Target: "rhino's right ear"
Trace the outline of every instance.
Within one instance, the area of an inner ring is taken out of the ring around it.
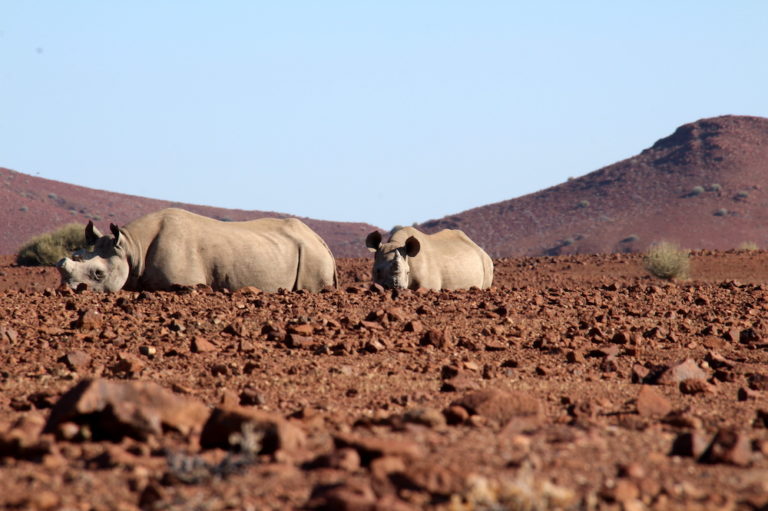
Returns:
[[[98,239],[102,236],[102,233],[96,228],[90,219],[85,229],[85,239],[87,245],[91,245],[95,244]]]
[[[366,238],[366,246],[370,251],[374,252],[378,249],[380,245],[382,240],[382,234],[378,231],[372,231]]]
[[[114,237],[113,245],[117,246],[120,240],[120,231],[117,225],[110,223],[110,229]]]

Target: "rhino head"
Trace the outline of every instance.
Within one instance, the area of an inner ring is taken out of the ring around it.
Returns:
[[[408,237],[404,243],[392,242],[382,243],[382,236],[380,232],[374,230],[366,237],[366,245],[370,251],[375,252],[372,276],[374,282],[386,288],[407,289],[411,284],[409,258],[415,257],[421,249],[419,241],[413,236]]]
[[[114,292],[120,290],[127,281],[130,270],[126,248],[125,236],[116,225],[110,224],[111,235],[102,235],[90,220],[85,230],[86,243],[93,249],[82,249],[73,253],[71,258],[63,258],[56,264],[62,279],[62,284],[75,289],[81,284],[86,284],[90,290],[99,291]]]

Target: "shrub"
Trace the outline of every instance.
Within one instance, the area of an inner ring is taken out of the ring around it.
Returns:
[[[719,209],[713,213],[716,216],[724,216],[728,215],[729,211],[728,210],[724,208],[721,208]]]
[[[759,246],[754,242],[749,241],[747,242],[742,242],[737,248],[738,250],[753,251],[759,250]]]
[[[720,184],[714,183],[709,185],[708,186],[708,191],[717,192],[719,192],[722,188]]]
[[[689,193],[689,197],[694,197],[700,195],[705,192],[704,187],[700,186],[694,186]]]
[[[636,241],[640,238],[638,237],[640,236],[633,234],[624,238],[619,242],[624,243],[631,243]]]
[[[18,209],[22,212],[26,212],[29,211],[29,207],[25,205],[23,205]]]
[[[654,244],[649,248],[643,260],[645,269],[654,276],[667,280],[687,278],[689,270],[689,254],[688,250],[681,249],[676,244],[664,241]]]
[[[70,223],[56,230],[34,237],[22,246],[17,255],[17,264],[30,266],[47,265],[53,265],[62,258],[68,256],[73,252],[86,246],[84,225],[76,223]]]
[[[744,200],[748,198],[749,197],[749,193],[745,191],[740,191],[734,196],[734,200]]]
[[[586,208],[590,206],[590,202],[587,200],[582,200],[577,203],[577,208]]]

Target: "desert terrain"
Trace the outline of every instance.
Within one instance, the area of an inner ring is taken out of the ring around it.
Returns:
[[[608,509],[615,510],[755,510],[768,508],[768,284],[768,251],[698,251],[693,253],[690,280],[669,283],[646,275],[639,254],[571,255],[495,259],[495,284],[490,290],[441,291],[387,291],[369,283],[370,259],[339,259],[340,289],[317,293],[215,292],[205,287],[181,288],[173,292],[100,294],[59,289],[54,268],[17,268],[7,256],[0,263],[0,509],[143,510],[297,509],[394,510]]]

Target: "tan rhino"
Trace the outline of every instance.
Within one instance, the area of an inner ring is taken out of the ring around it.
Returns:
[[[382,235],[377,231],[371,232],[366,239],[366,246],[375,253],[373,268],[373,281],[387,288],[402,288],[415,289],[420,287],[437,290],[442,289],[459,289],[472,287],[487,288],[491,286],[493,277],[493,264],[491,258],[462,231],[446,229],[431,235],[423,233],[412,227],[404,227],[392,233],[388,242],[382,244]]]
[[[94,246],[92,251],[79,251],[70,258],[63,259],[57,264],[63,283],[73,288],[84,282],[92,290],[113,292],[121,289],[134,290],[166,290],[175,285],[188,286],[202,284],[234,290],[248,285],[273,293],[277,289],[318,291],[327,286],[336,286],[336,270],[334,258],[324,241],[300,220],[293,218],[284,219],[266,218],[241,222],[225,222],[205,217],[180,209],[171,208],[158,211],[136,220],[121,228],[110,224],[111,235],[102,236],[90,221],[86,229],[86,240]]]

